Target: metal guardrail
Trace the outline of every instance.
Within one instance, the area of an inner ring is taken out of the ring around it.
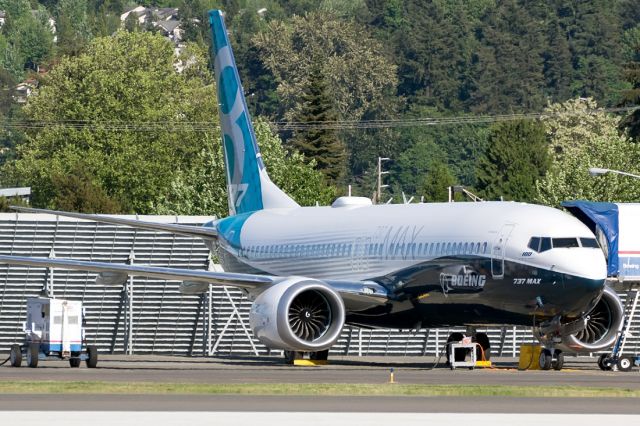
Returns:
[[[210,291],[202,296],[184,295],[179,292],[179,282],[134,277],[121,287],[108,287],[95,285],[95,273],[0,265],[0,352],[8,352],[10,345],[23,340],[22,325],[26,318],[26,298],[39,295],[44,288],[49,288],[56,297],[82,301],[86,309],[88,343],[97,345],[102,353],[165,354],[187,356],[269,354],[269,350],[254,339],[248,325],[249,303],[241,292],[232,288],[211,287]],[[200,240],[184,237],[47,215],[2,213],[0,217],[0,254],[45,257],[50,256],[123,263],[131,258],[134,263],[197,269],[210,268],[209,251]],[[451,329],[411,330],[367,330],[347,326],[331,353],[343,355],[438,355]],[[521,327],[481,329],[489,335],[494,353],[517,357],[519,344],[535,342],[529,328]],[[198,225],[208,221],[210,217],[144,216],[143,220]],[[627,339],[627,347],[630,352],[640,352],[640,318],[632,318],[632,335]]]

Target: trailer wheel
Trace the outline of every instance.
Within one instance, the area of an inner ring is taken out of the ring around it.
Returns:
[[[70,367],[74,368],[78,368],[79,367],[81,363],[81,359],[79,357],[77,358],[70,358],[69,361]]]
[[[37,343],[30,343],[27,352],[27,365],[31,368],[36,368],[38,364],[39,356],[39,351],[40,345]]]
[[[617,363],[617,366],[620,371],[627,372],[631,370],[633,365],[632,359],[628,357],[620,357]]]
[[[98,359],[98,355],[97,348],[94,346],[87,346],[87,354],[88,356],[86,360],[86,366],[89,368],[95,368],[97,367]]]
[[[20,345],[16,344],[15,344],[11,346],[10,355],[10,362],[11,366],[16,367],[20,367],[22,362],[22,354]]]

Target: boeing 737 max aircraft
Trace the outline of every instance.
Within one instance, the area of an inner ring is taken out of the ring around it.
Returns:
[[[217,244],[219,257],[225,272],[216,272],[68,260],[0,256],[0,263],[97,271],[99,284],[117,284],[128,274],[183,281],[182,290],[189,293],[205,292],[209,284],[233,286],[246,290],[253,302],[249,321],[255,336],[268,347],[284,349],[289,355],[307,353],[322,358],[337,340],[345,323],[366,327],[413,328],[466,325],[471,331],[477,326],[500,324],[533,326],[536,334],[548,346],[539,359],[544,368],[562,367],[561,350],[594,352],[612,345],[622,319],[622,305],[614,292],[605,286],[606,269],[604,256],[590,230],[573,216],[552,208],[513,202],[444,203],[393,205],[372,205],[368,198],[341,197],[329,207],[301,207],[271,181],[261,158],[221,12],[209,12],[213,41],[213,52],[227,175],[230,216],[199,227],[151,223],[108,216],[17,208],[181,234],[202,238],[212,250]],[[486,349],[490,346],[487,336],[478,332],[474,338]],[[453,333],[449,340],[459,340],[462,336]]]

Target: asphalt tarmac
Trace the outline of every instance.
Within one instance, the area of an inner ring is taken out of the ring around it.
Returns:
[[[585,358],[567,359],[567,369],[560,371],[518,371],[516,359],[502,358],[494,361],[496,368],[452,371],[441,366],[433,367],[433,358],[385,357],[333,357],[329,365],[317,367],[297,367],[284,365],[278,357],[216,358],[198,358],[143,356],[108,356],[102,355],[97,369],[72,368],[64,361],[41,361],[38,368],[13,368],[6,365],[0,368],[0,381],[99,381],[122,382],[228,383],[387,383],[393,367],[395,382],[406,384],[555,386],[581,386],[632,389],[640,389],[640,373],[637,368],[630,372],[604,372],[599,370],[594,359]],[[175,412],[306,412],[345,413],[500,413],[640,415],[640,404],[637,398],[527,398],[505,397],[358,397],[202,395],[4,395],[0,398],[0,411],[6,412],[39,410],[44,411]]]
[[[636,366],[631,372],[603,372],[597,367],[595,358],[567,358],[563,371],[518,371],[517,359],[507,358],[494,359],[494,369],[457,369],[453,371],[441,365],[434,367],[434,357],[333,357],[328,365],[315,367],[285,366],[280,357],[213,358],[192,357],[101,355],[97,369],[87,369],[84,364],[79,368],[70,368],[67,361],[40,361],[38,368],[13,368],[6,364],[0,368],[0,380],[28,380],[143,382],[187,383],[363,383],[371,384],[386,383],[393,367],[395,381],[402,384],[557,386],[580,386],[640,389],[640,372]]]

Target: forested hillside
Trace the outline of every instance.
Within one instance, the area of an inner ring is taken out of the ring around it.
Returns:
[[[384,199],[402,200],[401,192],[430,201],[443,201],[447,184],[462,184],[488,199],[507,199],[555,204],[566,198],[586,197],[607,200],[638,200],[640,185],[614,176],[588,178],[588,166],[640,172],[640,111],[628,109],[640,103],[640,3],[636,0],[291,0],[166,0],[133,2],[122,0],[0,0],[6,18],[0,32],[0,115],[3,120],[0,184],[34,186],[34,203],[41,206],[146,213],[167,212],[224,214],[224,191],[216,129],[203,123],[216,121],[215,92],[207,66],[209,37],[206,10],[216,7],[224,10],[249,106],[261,125],[261,140],[273,153],[270,168],[302,203],[327,202],[351,184],[359,195],[373,195],[378,156],[391,158]],[[17,85],[32,80],[33,94],[23,99],[14,94]],[[155,10],[146,21],[131,11],[137,5]],[[85,197],[72,193],[82,181]],[[167,32],[174,20],[180,32]]]

